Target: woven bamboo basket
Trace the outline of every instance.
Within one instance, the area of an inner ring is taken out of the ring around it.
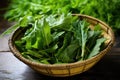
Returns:
[[[73,62],[75,63],[63,64],[45,64],[34,62],[31,61],[23,57],[20,53],[16,47],[14,43],[14,41],[20,37],[21,33],[25,32],[24,31],[24,30],[20,28],[15,31],[9,40],[9,45],[10,49],[14,55],[16,57],[23,62],[29,66],[33,69],[37,71],[42,74],[52,76],[61,77],[70,76],[74,75],[79,74],[88,70],[93,66],[110,50],[113,45],[114,41],[114,35],[112,30],[108,25],[101,21],[97,19],[90,16],[78,14],[74,14],[74,16],[78,16],[80,19],[84,19],[84,18],[92,25],[88,26],[92,28],[93,27],[95,26],[93,25],[99,24],[103,30],[104,32],[103,31],[103,36],[107,38],[107,41],[105,42],[106,46],[107,47],[103,50],[97,55],[89,59],[83,61]]]

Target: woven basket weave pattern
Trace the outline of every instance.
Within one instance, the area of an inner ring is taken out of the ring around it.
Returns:
[[[82,61],[74,62],[76,63],[64,64],[56,64],[52,65],[42,64],[30,61],[30,60],[24,58],[17,49],[14,44],[14,41],[18,38],[20,37],[21,33],[22,33],[25,31],[20,28],[15,31],[12,36],[9,40],[9,46],[14,55],[20,60],[31,67],[33,69],[39,72],[39,73],[51,76],[55,76],[59,77],[70,76],[74,75],[79,74],[88,70],[98,62],[111,48],[113,46],[114,40],[114,35],[111,29],[108,25],[101,21],[97,19],[86,15],[74,14],[76,16],[80,17],[80,19],[84,19],[83,18],[87,19],[88,22],[90,22],[91,26],[90,25],[91,29],[94,25],[99,24],[103,30],[104,31],[103,36],[107,38],[108,40],[106,41],[106,45],[107,47],[97,55],[94,57],[93,57],[90,59]]]

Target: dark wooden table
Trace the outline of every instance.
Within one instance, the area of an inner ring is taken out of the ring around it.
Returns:
[[[94,67],[87,71],[81,74],[76,75],[71,77],[66,77],[62,78],[46,76],[38,73],[33,70],[25,64],[20,61],[15,57],[13,55],[11,52],[0,52],[0,80],[120,80],[120,48],[114,48],[109,52],[111,53],[109,53],[102,58]]]

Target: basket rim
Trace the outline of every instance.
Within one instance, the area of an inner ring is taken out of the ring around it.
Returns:
[[[19,31],[19,27],[16,31],[14,31],[8,42],[9,46],[9,47],[11,51],[14,55],[16,57],[20,60],[29,65],[39,66],[47,68],[49,68],[53,67],[51,68],[56,67],[64,67],[69,66],[67,67],[72,66],[73,66],[77,64],[84,65],[88,62],[90,62],[92,60],[96,60],[100,55],[104,55],[106,50],[108,49],[109,51],[111,47],[112,47],[115,40],[114,33],[112,30],[107,24],[100,20],[91,16],[80,14],[72,14],[75,16],[87,18],[91,19],[98,22],[98,23],[102,23],[104,25],[108,28],[109,28],[109,29],[111,33],[112,38],[110,42],[105,49],[100,52],[100,53],[93,57],[86,60],[74,62],[72,63],[58,64],[46,64],[35,62],[34,62],[23,57],[19,51],[17,49],[13,43],[12,40],[13,42],[12,38],[13,40],[13,37],[17,31],[18,29]]]

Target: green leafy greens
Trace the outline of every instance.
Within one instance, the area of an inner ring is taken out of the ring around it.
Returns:
[[[89,15],[97,18],[102,20],[110,25],[112,28],[113,29],[117,32],[118,31],[119,33],[120,27],[120,17],[119,13],[120,7],[120,0],[55,0],[57,1],[53,0],[11,0],[10,3],[10,4],[5,15],[5,19],[6,18],[11,21],[19,21],[20,18],[24,18],[24,21],[22,21],[23,24],[21,25],[25,26],[28,23],[31,18],[29,17],[31,16],[35,18],[33,19],[37,19],[42,17],[40,16],[46,15],[57,14],[68,13],[70,12],[74,14],[75,13],[77,13]],[[30,19],[27,20],[26,18],[30,18]]]
[[[27,27],[30,26],[29,29],[27,29],[25,33],[20,39],[20,40],[15,41],[15,43],[19,50],[25,58],[30,59],[30,60],[46,64],[50,64],[65,63],[70,63],[75,62],[81,60],[85,60],[92,57],[96,55],[101,51],[101,47],[104,42],[106,39],[101,35],[102,31],[100,28],[99,24],[95,26],[94,30],[92,30],[89,27],[90,24],[85,20],[80,20],[80,19],[73,16],[69,13],[67,14],[57,15],[43,16],[42,18],[35,20],[35,23],[27,26]],[[92,43],[93,41],[93,40],[97,43]],[[25,28],[24,26],[23,28]],[[22,45],[22,49],[21,47]],[[54,24],[51,24],[52,23]]]
[[[115,25],[114,29],[120,29],[119,25],[119,18],[120,18],[119,14],[116,15],[115,11],[119,9],[119,5],[120,1],[112,0],[106,1],[108,0],[11,0],[11,2],[5,15],[3,16],[10,21],[16,21],[16,25],[12,27],[3,33],[2,35],[10,33],[15,29],[19,27],[23,28],[27,31],[21,36],[21,38],[15,41],[15,45],[16,45],[18,49],[24,57],[33,61],[34,61],[46,64],[47,64],[70,63],[82,60],[85,60],[90,58],[98,54],[103,48],[102,48],[104,43],[106,39],[101,35],[102,31],[99,25],[95,25],[93,31],[89,26],[91,25],[85,20],[81,20],[77,18],[72,16],[71,14],[75,13],[86,14],[100,19],[110,24],[111,25]],[[111,5],[110,7],[108,6]],[[115,18],[118,17],[117,19]]]

